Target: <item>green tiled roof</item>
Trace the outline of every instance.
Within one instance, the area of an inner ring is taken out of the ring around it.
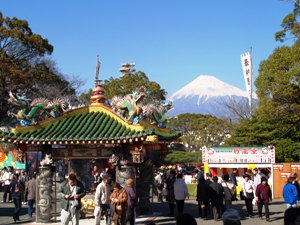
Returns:
[[[53,119],[45,124],[27,127],[16,128],[13,133],[0,132],[0,140],[5,141],[25,143],[72,143],[77,144],[75,143],[91,142],[95,143],[99,142],[110,143],[118,142],[120,143],[130,141],[141,141],[146,140],[146,137],[152,135],[157,135],[159,141],[176,139],[179,135],[176,133],[165,132],[150,126],[130,125],[108,110],[92,111],[89,107],[83,110],[79,110],[61,118]]]

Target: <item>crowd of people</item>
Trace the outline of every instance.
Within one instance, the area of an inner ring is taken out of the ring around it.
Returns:
[[[113,222],[116,225],[124,225],[128,223],[131,225],[135,224],[135,217],[136,195],[134,180],[130,178],[126,180],[126,184],[123,188],[118,182],[111,182],[111,176],[105,172],[100,173],[99,183],[97,183],[95,191],[95,207],[94,214],[96,225],[100,225],[101,218],[105,216],[106,224],[109,225]],[[75,174],[72,173],[68,175],[67,180],[62,183],[58,191],[58,195],[61,200],[61,221],[63,225],[67,225],[71,220],[73,225],[78,225],[80,216],[81,200],[86,194],[86,190],[84,188],[82,183],[76,178]]]
[[[236,169],[233,169],[231,174],[225,174],[221,177],[214,176],[210,173],[204,174],[202,168],[194,170],[194,176],[197,182],[197,194],[196,199],[198,207],[198,216],[204,220],[212,219],[215,220],[223,220],[224,224],[240,224],[240,213],[232,208],[232,202],[237,200],[237,182]],[[94,198],[96,206],[94,212],[95,224],[100,225],[100,220],[105,218],[106,224],[124,225],[128,223],[131,225],[135,223],[135,210],[137,199],[134,179],[127,179],[126,184],[122,186],[115,182],[108,170],[98,171],[94,168],[93,172],[95,177],[94,188],[95,193]],[[181,167],[173,166],[166,167],[162,166],[156,170],[154,178],[156,189],[156,193],[160,202],[166,201],[169,207],[169,216],[175,216],[175,206],[177,210],[177,225],[182,221],[186,221],[191,217],[184,210],[185,200],[189,198],[189,192],[185,180],[185,172]],[[26,176],[26,172],[21,170],[15,170],[11,167],[2,169],[0,174],[1,186],[1,191],[3,191],[3,198],[2,202],[13,202],[14,206],[13,220],[16,221],[20,220],[19,215],[23,204],[28,204],[28,216],[32,217],[34,211],[34,207],[36,194],[36,175]],[[257,205],[258,217],[270,222],[270,218],[269,205],[272,200],[272,196],[271,189],[268,183],[268,176],[256,168],[251,171],[246,172],[243,176],[242,184],[242,189],[238,196],[245,202],[248,217],[253,218],[253,206]],[[74,173],[70,173],[58,189],[58,196],[61,201],[61,224],[67,225],[71,220],[73,224],[79,225],[81,203],[81,199],[85,196],[87,191],[82,183],[78,179]],[[283,189],[283,195],[287,210],[285,213],[290,218],[285,218],[285,224],[291,224],[290,220],[298,220],[300,194],[298,173],[289,177],[286,184]],[[228,223],[233,219],[235,223]],[[265,217],[263,219],[263,208]]]
[[[197,197],[199,217],[205,220],[209,219],[220,220],[226,211],[232,208],[232,202],[237,200],[237,179],[236,175],[237,169],[233,169],[231,174],[225,174],[220,178],[209,173],[205,174],[202,169],[196,169],[194,172],[194,176],[197,182]],[[271,188],[268,183],[268,176],[259,169],[255,168],[246,172],[243,176],[242,184],[242,189],[239,194],[241,199],[244,200],[247,212],[247,216],[251,219],[254,215],[252,206],[257,205],[258,217],[263,221],[263,208],[266,222],[270,222],[270,216],[269,205],[272,200],[272,195]],[[165,196],[166,200],[169,204],[170,215],[174,215],[175,201],[177,206],[178,215],[182,215],[184,207],[184,199],[189,196],[184,180],[184,172],[180,167],[172,166],[166,167],[162,166],[157,170],[155,175],[156,193],[158,196],[158,200],[163,202],[163,196]],[[289,178],[286,185],[284,186],[283,193],[284,200],[287,205],[287,209],[299,207],[300,194],[298,173]],[[180,196],[178,190],[180,190]]]
[[[34,211],[35,200],[36,198],[36,174],[31,175],[33,176],[28,176],[24,170],[15,170],[10,165],[9,167],[5,167],[1,170],[0,177],[0,191],[3,191],[3,198],[1,202],[4,203],[8,202],[9,203],[13,203],[14,207],[13,220],[16,222],[20,220],[19,215],[21,211],[23,205],[28,204],[28,215],[31,219]]]

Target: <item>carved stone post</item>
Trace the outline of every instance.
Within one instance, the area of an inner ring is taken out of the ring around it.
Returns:
[[[136,172],[135,167],[133,166],[128,165],[124,165],[122,166],[117,166],[116,169],[116,182],[117,182],[122,186],[124,187],[126,184],[126,179],[132,178],[135,182]]]
[[[147,159],[141,164],[139,164],[138,169],[138,174],[136,182],[137,186],[137,193],[139,200],[137,207],[137,210],[139,214],[151,214],[152,212],[152,206],[150,200],[150,193],[151,185],[153,189],[153,165],[151,160]]]
[[[50,165],[40,166],[40,175],[38,176],[37,183],[37,220],[38,222],[49,223],[51,220],[52,214],[51,216],[52,208],[52,197],[53,189],[52,191],[53,183],[53,173],[52,166]]]

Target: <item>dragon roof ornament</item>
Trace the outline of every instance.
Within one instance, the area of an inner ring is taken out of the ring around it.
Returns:
[[[135,124],[139,123],[139,120],[147,120],[153,124],[157,125],[159,127],[165,127],[166,122],[170,119],[166,113],[170,110],[173,109],[172,102],[170,101],[160,106],[148,105],[143,105],[143,100],[146,95],[146,91],[144,87],[141,87],[134,92],[123,97],[114,97],[111,102],[112,109],[116,112],[128,122]]]
[[[19,96],[15,94],[10,91],[9,96],[8,102],[19,107],[18,113],[8,112],[8,114],[16,117],[20,122],[21,126],[27,126],[38,123],[37,121],[41,120],[45,117],[53,117],[55,118],[59,116],[64,112],[69,111],[70,103],[67,99],[57,98],[51,101],[47,99],[43,98],[37,98],[33,100],[29,99],[24,96]]]

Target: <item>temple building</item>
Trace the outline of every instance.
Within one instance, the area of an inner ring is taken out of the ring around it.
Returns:
[[[147,97],[145,88],[137,86],[137,91],[122,98],[115,98],[108,104],[105,95],[105,91],[98,78],[99,68],[96,74],[95,87],[92,92],[91,103],[92,104],[74,109],[69,109],[68,102],[61,99],[56,99],[52,101],[40,99],[32,100],[10,93],[10,102],[21,107],[16,115],[22,125],[16,127],[9,132],[0,132],[0,169],[6,166],[12,166],[17,169],[25,169],[28,174],[38,173],[37,217],[40,222],[51,222],[51,214],[47,216],[47,212],[55,211],[51,205],[55,196],[56,187],[71,171],[82,181],[88,191],[95,190],[93,169],[106,169],[114,181],[124,184],[127,178],[132,178],[136,180],[137,193],[139,197],[140,210],[149,211],[149,190],[153,180],[153,159],[162,159],[167,153],[167,146],[181,135],[164,127],[168,118],[165,113],[173,107],[171,101],[159,107],[141,105],[143,98]],[[44,111],[53,118],[39,119]]]

